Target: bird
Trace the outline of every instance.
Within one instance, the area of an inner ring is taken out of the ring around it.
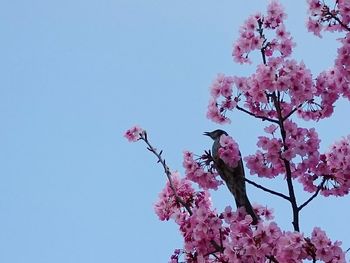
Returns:
[[[234,197],[237,209],[238,208],[244,207],[246,211],[253,219],[252,223],[255,225],[257,224],[259,219],[254,210],[250,202],[246,192],[245,179],[245,175],[242,157],[236,167],[231,167],[222,160],[219,156],[218,151],[221,146],[220,143],[220,136],[224,135],[228,136],[227,132],[220,129],[218,129],[211,132],[204,132],[203,135],[209,136],[214,142],[212,148],[212,158],[214,162],[214,167],[217,171],[220,176],[225,182],[229,190]],[[240,156],[242,154],[239,152]]]

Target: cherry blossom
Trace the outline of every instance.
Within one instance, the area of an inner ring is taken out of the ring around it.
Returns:
[[[217,172],[216,172],[211,169],[205,169],[206,167],[205,162],[204,164],[199,157],[198,161],[194,160],[194,154],[188,151],[184,151],[184,156],[183,167],[185,168],[186,178],[196,183],[202,188],[207,190],[208,189],[212,189],[217,190],[218,186],[222,184],[221,180],[217,178],[219,176]]]
[[[215,122],[222,124],[231,122],[225,117],[225,113],[227,110],[231,110],[237,105],[236,98],[232,99],[232,90],[233,78],[224,76],[225,75],[219,74],[212,84],[210,92],[212,97],[208,107],[207,117]]]
[[[140,139],[142,134],[144,131],[143,129],[138,126],[135,126],[129,129],[125,132],[124,137],[126,138],[131,142],[135,142]]]
[[[145,130],[135,125],[123,135],[130,141],[143,140],[163,167],[168,180],[154,206],[155,211],[160,220],[172,220],[178,225],[180,234],[183,238],[183,248],[175,250],[169,262],[174,263],[184,262],[193,263],[233,263],[237,262],[258,263],[305,262],[346,263],[345,254],[339,241],[331,241],[325,231],[316,226],[310,235],[301,231],[299,224],[299,212],[320,194],[324,196],[343,196],[350,193],[350,135],[341,139],[330,146],[329,151],[320,152],[320,139],[315,128],[303,128],[296,119],[300,118],[307,121],[320,121],[333,115],[335,104],[340,97],[350,98],[350,0],[336,0],[329,7],[324,1],[314,0],[307,0],[308,8],[307,29],[318,37],[322,37],[324,31],[333,32],[337,31],[341,35],[335,63],[315,77],[304,63],[291,58],[295,43],[284,22],[287,16],[279,1],[270,1],[266,13],[256,13],[248,17],[239,30],[239,36],[233,46],[232,54],[234,61],[241,64],[252,63],[249,56],[251,52],[258,52],[263,60],[255,66],[256,70],[250,76],[232,76],[225,74],[218,74],[210,88],[210,96],[207,113],[209,119],[219,124],[230,124],[229,112],[235,110],[257,119],[267,122],[262,135],[257,137],[257,151],[242,158],[251,176],[246,175],[245,181],[257,188],[284,200],[291,204],[293,231],[282,230],[274,219],[273,209],[266,206],[262,200],[252,208],[260,219],[257,224],[252,224],[252,217],[241,207],[235,209],[228,205],[221,211],[215,208],[210,191],[216,191],[223,183],[218,177],[215,161],[209,150],[200,155],[185,150],[183,157],[184,178],[177,172],[171,172],[162,156],[162,151],[158,152],[149,142]],[[218,157],[229,166],[236,167],[241,159],[238,143],[230,136],[222,135],[219,142]],[[255,176],[270,179],[279,177],[285,180],[288,187],[288,194],[270,189],[251,180]],[[294,185],[299,182],[311,196],[304,202],[297,201]]]
[[[221,146],[218,151],[219,157],[227,164],[232,167],[236,167],[241,158],[238,143],[234,141],[232,137],[228,136],[227,136],[223,134],[220,138],[220,144]]]
[[[327,167],[325,175],[326,179],[331,182],[331,187],[327,188],[321,193],[326,196],[331,195],[342,196],[348,194],[350,190],[350,135],[342,139],[331,146],[329,152],[325,153],[325,157],[324,161]]]
[[[168,220],[172,218],[183,216],[187,213],[182,209],[180,204],[176,200],[174,191],[171,186],[169,181],[159,195],[159,200],[154,204],[155,211],[158,216],[160,220]],[[192,187],[190,181],[184,178],[180,178],[180,174],[176,172],[172,174],[172,181],[177,194],[179,196],[183,199],[185,203],[188,203],[191,207],[194,201],[195,191]]]

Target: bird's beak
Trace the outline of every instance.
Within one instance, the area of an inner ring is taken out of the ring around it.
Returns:
[[[205,132],[202,134],[210,137],[210,132]]]

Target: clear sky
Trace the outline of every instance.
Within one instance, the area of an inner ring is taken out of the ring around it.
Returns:
[[[246,1],[130,0],[30,0],[2,0],[0,7],[0,213],[0,263],[67,263],[166,262],[175,248],[182,247],[175,223],[159,221],[153,211],[153,204],[165,182],[165,177],[155,160],[141,143],[129,144],[122,136],[125,130],[136,123],[146,128],[154,145],[164,150],[164,155],[172,169],[182,171],[182,151],[188,149],[198,153],[210,147],[211,142],[201,133],[219,127],[205,118],[209,95],[208,88],[217,73],[247,75],[255,66],[245,67],[234,64],[231,55],[232,44],[245,17],[254,11],[263,9],[267,1],[255,0]],[[304,61],[315,74],[332,65],[337,45],[334,35],[327,35],[321,40],[307,33],[304,25],[306,14],[304,1],[283,1],[289,16],[287,25],[298,45],[295,50],[295,59]],[[334,239],[343,240],[345,249],[350,247],[348,224],[350,216],[349,205],[350,197],[342,198],[319,198],[302,212],[301,226],[307,235],[314,226],[321,226]],[[326,149],[335,140],[350,133],[349,102],[341,101],[336,108],[334,118],[317,123],[301,123],[306,126],[316,125],[322,140],[322,148]],[[255,152],[256,137],[262,129],[262,123],[234,112],[232,125],[224,127],[240,144],[243,155]],[[290,207],[281,200],[275,200],[264,193],[249,187],[249,195],[253,202],[275,207],[277,222],[286,229],[291,229]],[[220,208],[232,203],[232,198],[224,188],[214,195],[212,200]],[[285,184],[262,181],[276,190],[285,191]]]

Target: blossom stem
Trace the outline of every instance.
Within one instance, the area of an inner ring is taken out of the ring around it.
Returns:
[[[150,143],[148,139],[146,133],[145,135],[141,135],[141,137],[140,139],[144,141],[147,145],[148,146],[147,149],[154,154],[157,157],[159,164],[160,162],[164,169],[164,171],[168,179],[169,183],[177,202],[181,204],[187,211],[191,216],[193,213],[191,209],[188,205],[177,193],[172,180],[170,169],[166,164],[166,163],[165,159],[161,157],[162,151],[161,151],[158,153],[156,149]]]

